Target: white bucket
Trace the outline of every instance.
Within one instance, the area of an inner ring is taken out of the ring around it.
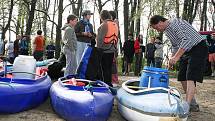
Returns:
[[[13,78],[24,79],[35,79],[36,65],[36,61],[33,56],[31,56],[19,55],[19,56],[15,58],[13,65]]]

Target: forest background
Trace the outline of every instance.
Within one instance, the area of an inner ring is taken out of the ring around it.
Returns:
[[[0,0],[0,43],[5,44],[5,40],[14,41],[16,35],[26,35],[30,36],[31,41],[36,34],[37,29],[41,29],[47,41],[54,41],[56,48],[56,52],[55,57],[58,58],[60,54],[62,35],[61,29],[66,21],[66,17],[70,14],[74,14],[81,18],[81,14],[83,10],[91,10],[94,14],[91,19],[91,23],[93,24],[95,33],[100,24],[99,15],[100,11],[104,9],[109,10],[113,10],[117,12],[117,17],[119,21],[120,33],[119,50],[121,50],[124,41],[126,41],[129,33],[132,33],[135,38],[138,34],[142,34],[144,37],[144,45],[146,44],[149,37],[152,36],[161,36],[165,44],[168,45],[168,43],[162,33],[158,33],[150,28],[148,24],[148,21],[150,17],[156,14],[162,15],[168,18],[181,18],[186,20],[190,23],[199,31],[209,31],[214,29],[215,23],[215,0]]]

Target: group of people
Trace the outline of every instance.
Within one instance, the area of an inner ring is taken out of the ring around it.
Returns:
[[[83,17],[79,22],[76,15],[69,15],[67,18],[67,22],[63,28],[64,32],[63,39],[63,54],[65,54],[66,60],[66,69],[64,75],[64,76],[77,74],[76,73],[77,67],[79,64],[83,55],[85,49],[88,45],[95,46],[101,50],[102,51],[101,60],[99,63],[101,66],[102,73],[101,77],[104,82],[110,86],[112,86],[112,68],[114,57],[117,51],[117,47],[116,46],[118,39],[118,24],[115,20],[114,12],[112,12],[105,10],[101,11],[100,16],[101,22],[102,22],[99,28],[98,29],[98,33],[96,34],[94,33],[92,24],[91,24],[89,20],[90,20],[92,14],[89,10],[85,10],[82,14]]]
[[[9,62],[13,63],[14,59],[19,55],[29,55],[31,50],[32,54],[37,61],[42,61],[44,57],[44,52],[46,55],[48,60],[49,59],[54,58],[54,53],[55,47],[51,41],[46,47],[45,43],[45,39],[43,35],[41,30],[39,30],[37,31],[37,35],[34,39],[32,45],[32,50],[30,48],[30,37],[25,35],[23,36],[17,35],[15,41],[11,41],[7,43],[5,49],[6,47],[6,52],[8,59],[9,57]]]
[[[140,33],[140,36],[139,34],[135,41],[133,41],[133,35],[129,33],[128,40],[124,42],[123,49],[123,53],[124,55],[123,60],[124,58],[123,70],[123,74],[125,75],[129,75],[129,73],[131,70],[131,63],[132,65],[134,54],[135,56],[135,67],[134,74],[135,76],[139,76],[141,74],[142,66],[143,52],[145,55],[146,60],[147,58],[147,66],[162,68],[163,56],[163,48],[164,46],[162,42],[160,37],[151,37],[149,40],[148,45],[147,43],[145,47],[143,44],[143,37]]]

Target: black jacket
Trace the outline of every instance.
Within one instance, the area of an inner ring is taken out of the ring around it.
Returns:
[[[91,43],[93,41],[95,41],[95,37],[96,37],[95,33],[93,32],[93,28],[92,24],[88,22],[89,23],[85,22],[83,21],[85,20],[80,20],[75,27],[75,31],[77,38],[78,41],[82,42]],[[81,33],[84,32],[85,32],[85,26],[88,25],[91,33],[93,36],[91,37],[85,36]]]

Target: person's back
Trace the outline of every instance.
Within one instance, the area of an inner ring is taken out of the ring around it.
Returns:
[[[20,55],[28,55],[29,54],[28,51],[29,50],[28,46],[28,42],[26,41],[28,41],[26,36],[24,36],[19,42],[19,49]]]
[[[45,40],[43,36],[42,37],[42,32],[43,31],[39,30],[37,31],[37,35],[34,40],[33,45],[33,55],[36,60],[39,61],[43,60],[44,48],[45,44]]]
[[[49,59],[54,58],[55,46],[52,44],[50,44],[46,46],[46,53],[47,59]]]
[[[35,49],[37,51],[43,51],[44,50],[44,46],[45,42],[44,37],[42,35],[38,35],[35,39],[35,46],[36,44]]]

